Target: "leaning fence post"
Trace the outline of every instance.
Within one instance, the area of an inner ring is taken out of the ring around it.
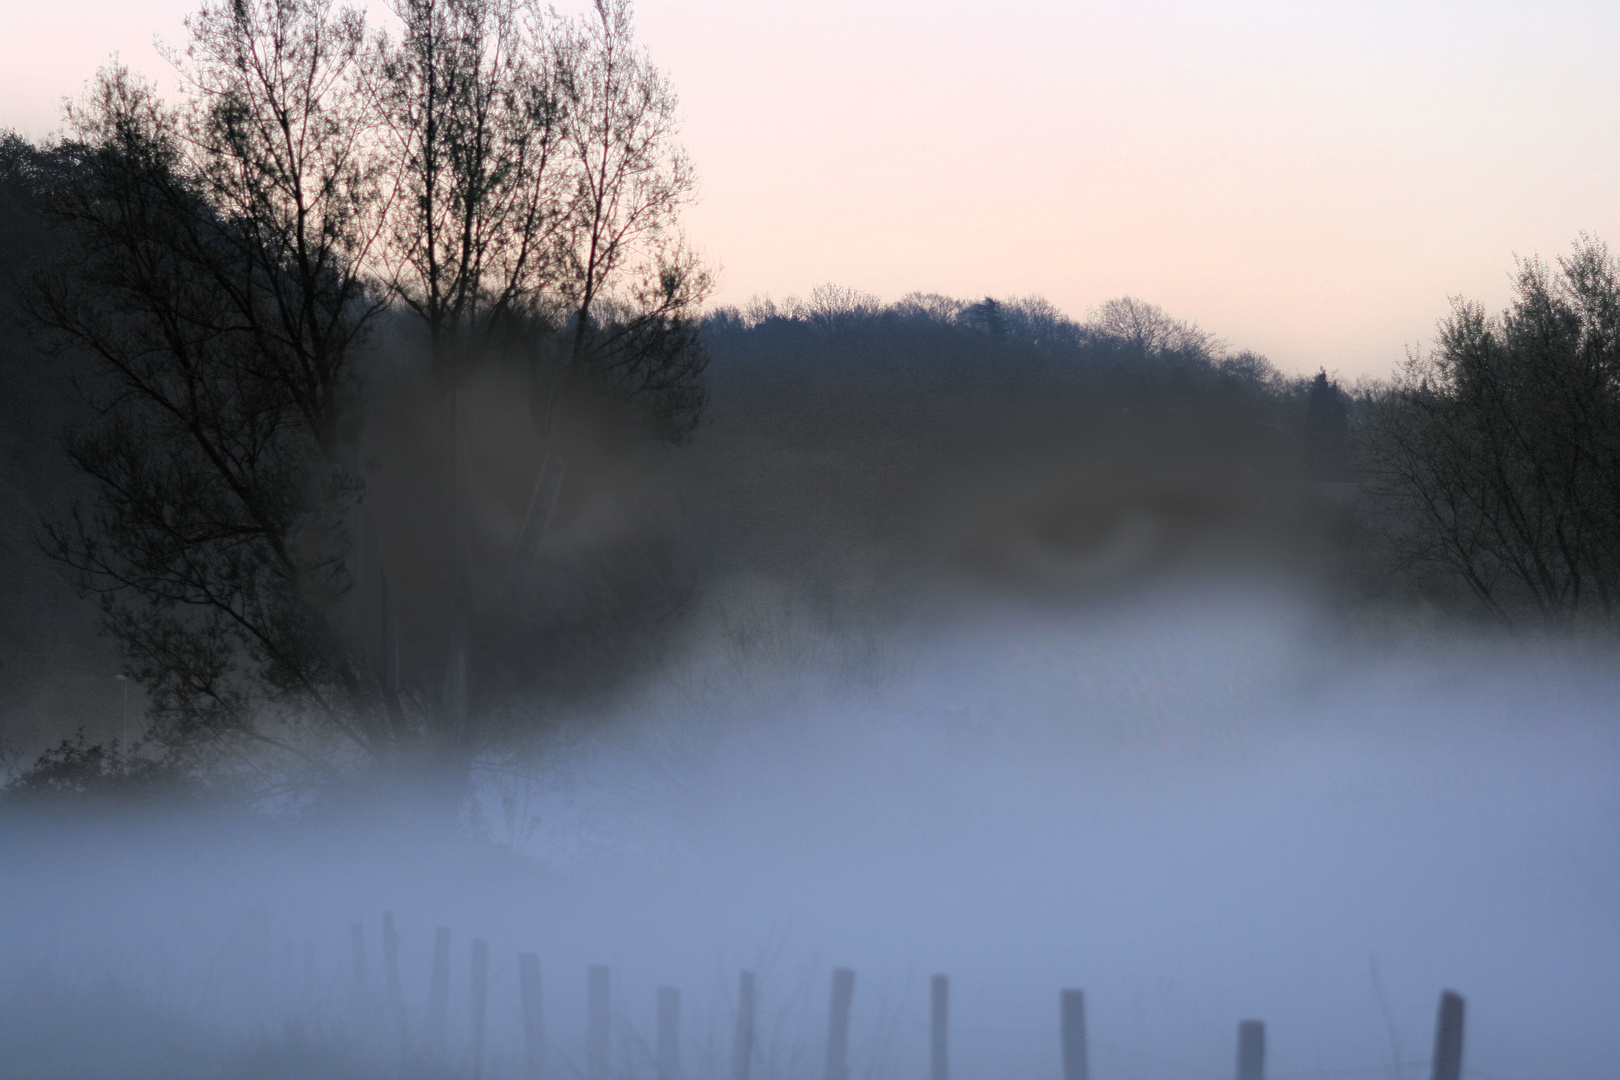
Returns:
[[[472,1032],[472,1080],[481,1080],[485,1046],[485,1024],[487,1000],[487,985],[489,962],[488,942],[483,939],[474,939],[472,944],[471,967],[471,1004],[470,1016]]]
[[[541,1080],[544,1067],[543,1023],[539,959],[535,953],[519,953],[518,959],[521,1021],[525,1048],[525,1080]]]
[[[1463,1048],[1464,1020],[1464,999],[1454,991],[1446,990],[1441,994],[1438,1012],[1432,1074],[1433,1080],[1460,1080]]]
[[[659,987],[657,993],[656,1064],[660,1080],[680,1080],[680,990],[672,987]]]
[[[1089,1073],[1083,992],[1078,989],[1063,989],[1060,994],[1060,1028],[1063,1080],[1089,1080]]]
[[[825,1080],[848,1080],[848,1035],[855,974],[852,969],[838,968],[833,971],[829,1020]]]
[[[750,1071],[755,1035],[756,979],[754,972],[742,971],[739,977],[739,991],[738,1008],[734,1038],[732,1068],[731,1072],[732,1080],[748,1080]]]
[[[430,978],[428,1020],[428,1053],[436,1059],[445,1054],[448,1026],[449,992],[449,966],[450,930],[439,926],[436,930]]]
[[[610,1019],[609,968],[602,965],[591,965],[588,969],[588,1013],[585,1070],[585,1080],[607,1080],[609,1063]]]
[[[1239,1023],[1236,1075],[1237,1080],[1264,1080],[1265,1031],[1263,1022],[1256,1020],[1244,1020]]]

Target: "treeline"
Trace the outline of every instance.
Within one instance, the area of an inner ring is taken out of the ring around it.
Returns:
[[[692,469],[726,477],[736,518],[715,542],[778,573],[864,580],[881,592],[910,581],[1015,588],[1030,596],[1085,597],[1134,585],[1161,573],[1212,567],[1212,560],[1279,566],[1316,576],[1341,514],[1322,511],[1322,485],[1350,480],[1352,401],[1330,378],[1288,379],[1256,354],[1231,350],[1212,335],[1139,299],[1112,300],[1077,322],[1039,298],[961,300],[917,293],[892,304],[828,285],[804,300],[717,310],[703,324],[711,360],[709,428],[692,448]]]
[[[916,293],[888,306],[869,296],[829,287],[799,301],[718,311],[705,323],[719,378],[736,380],[729,393],[760,407],[773,397],[794,396],[813,412],[853,414],[927,444],[955,481],[971,474],[972,465],[1023,441],[1022,466],[1038,469],[1056,451],[1083,470],[1102,460],[1118,482],[1153,491],[1155,471],[1199,476],[1176,504],[1205,503],[1204,525],[1216,520],[1212,498],[1274,532],[1290,514],[1266,514],[1257,504],[1296,509],[1302,481],[1330,520],[1326,562],[1350,605],[1387,612],[1420,608],[1521,631],[1615,630],[1620,571],[1620,264],[1598,239],[1583,236],[1562,259],[1520,261],[1511,304],[1499,314],[1459,299],[1429,347],[1412,352],[1388,380],[1364,380],[1347,389],[1323,372],[1310,379],[1284,379],[1261,357],[1238,351],[1155,307],[1127,298],[1104,303],[1084,321],[1068,319],[1040,298],[968,301]],[[1102,439],[1055,438],[1064,429],[1110,433]],[[1306,535],[1286,528],[1271,539],[1296,547]]]

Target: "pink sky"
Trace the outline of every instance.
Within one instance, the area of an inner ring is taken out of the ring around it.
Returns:
[[[1453,294],[1504,304],[1514,254],[1560,255],[1582,229],[1620,243],[1620,5],[1162,0],[1087,5],[1036,0],[771,4],[738,0],[641,0],[639,34],[681,91],[685,142],[703,178],[703,201],[687,217],[689,239],[719,268],[719,302],[803,294],[827,280],[894,299],[913,289],[964,296],[1042,294],[1076,317],[1112,295],[1136,294],[1300,373],[1323,365],[1345,377],[1386,374],[1408,346],[1427,340]],[[37,136],[53,128],[59,107],[113,51],[139,70],[162,75],[152,36],[178,41],[191,0],[62,0],[9,7],[0,20],[0,124]]]

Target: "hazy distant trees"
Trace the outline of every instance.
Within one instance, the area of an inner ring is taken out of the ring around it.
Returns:
[[[935,293],[910,292],[892,304],[884,304],[876,295],[828,282],[816,287],[807,299],[791,297],[780,303],[758,297],[739,308],[724,308],[710,315],[710,326],[752,328],[774,323],[798,323],[823,330],[886,326],[916,329],[925,326],[959,328],[1068,356],[1084,355],[1093,362],[1109,356],[1131,370],[1142,371],[1165,361],[1245,373],[1264,381],[1274,374],[1268,363],[1254,353],[1229,354],[1221,340],[1187,321],[1175,318],[1161,307],[1127,296],[1107,301],[1089,313],[1084,321],[1074,321],[1041,295],[968,301]]]
[[[367,347],[385,324],[394,350],[425,342],[441,467],[430,471],[450,539],[439,578],[464,579],[477,568],[457,564],[457,487],[470,399],[457,396],[480,364],[521,357],[535,389],[551,388],[532,423],[545,428],[558,394],[579,393],[628,409],[667,438],[689,432],[703,403],[704,354],[692,316],[708,278],[681,245],[677,216],[691,195],[691,172],[674,141],[674,93],[632,38],[627,3],[605,0],[578,22],[504,0],[405,0],[396,34],[368,35],[360,11],[314,0],[207,3],[189,19],[181,106],[169,107],[127,70],[108,68],[70,114],[64,179],[45,186],[67,249],[28,289],[27,307],[48,344],[94,357],[97,419],[70,439],[73,462],[96,483],[97,499],[48,531],[49,547],[102,602],[106,623],[151,698],[155,737],[176,750],[272,745],[324,771],[351,759],[396,760],[417,750],[461,774],[487,733],[466,715],[468,669],[452,657],[401,672],[396,641],[378,642],[378,612],[354,616],[359,509],[368,489],[362,389]],[[544,445],[520,469],[546,473]],[[452,621],[477,617],[463,601]]]
[[[1495,317],[1467,300],[1457,300],[1431,351],[1412,354],[1374,409],[1366,443],[1369,488],[1391,514],[1394,549],[1406,562],[1456,575],[1495,614],[1510,624],[1530,619],[1565,628],[1589,622],[1613,625],[1620,591],[1620,267],[1602,243],[1585,237],[1552,268],[1537,259],[1520,262],[1511,306]]]
[[[1137,357],[1176,356],[1204,358],[1222,350],[1217,338],[1193,324],[1172,318],[1161,307],[1127,296],[1104,302],[1091,316],[1087,324],[1096,331],[1116,341],[1126,350]]]
[[[791,302],[755,302],[738,311],[718,311],[707,326],[715,404],[704,459],[715,463],[739,526],[726,534],[727,559],[790,581],[809,579],[828,590],[872,588],[887,598],[960,580],[1049,599],[1140,583],[1171,564],[1186,567],[1225,557],[1267,559],[1267,566],[1314,557],[1301,542],[1318,499],[1299,482],[1304,389],[1280,379],[1260,357],[1222,353],[1145,354],[1035,297],[994,298],[1000,326],[986,325],[984,301],[914,293],[888,305],[844,313],[834,333]]]
[[[823,285],[807,301],[755,299],[739,308],[720,308],[705,320],[705,334],[720,364],[715,387],[800,383],[806,413],[823,409],[864,411],[886,423],[958,425],[997,407],[993,402],[1063,402],[1063,408],[1119,416],[1138,408],[1157,410],[1174,403],[1180,409],[1249,412],[1256,431],[1275,425],[1289,429],[1286,465],[1297,469],[1304,389],[1281,377],[1264,358],[1249,352],[1228,352],[1217,339],[1153,306],[1134,301],[1105,304],[1103,311],[1134,310],[1153,331],[1128,338],[1111,333],[1099,319],[1073,320],[1040,296],[967,300],[931,293],[910,293],[889,304],[855,290]]]
[[[1314,482],[1345,482],[1353,479],[1353,452],[1350,422],[1350,404],[1346,394],[1323,370],[1310,380],[1306,390],[1303,441],[1305,477]]]

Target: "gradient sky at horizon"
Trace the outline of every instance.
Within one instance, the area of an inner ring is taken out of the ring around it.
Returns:
[[[681,92],[684,142],[701,175],[703,199],[686,217],[689,239],[719,271],[718,303],[802,294],[827,280],[894,299],[913,289],[961,296],[1042,294],[1073,316],[1122,293],[1149,299],[1294,373],[1325,367],[1345,378],[1386,375],[1410,347],[1427,341],[1454,294],[1504,305],[1515,255],[1560,256],[1581,231],[1620,242],[1620,64],[1620,4],[1223,0],[1141,0],[1131,3],[829,1],[796,7],[729,0],[640,0],[637,32]],[[152,77],[167,73],[152,38],[179,43],[192,0],[59,0],[51,5],[9,2],[0,22],[0,124],[37,138],[55,128],[60,107],[112,53]]]

